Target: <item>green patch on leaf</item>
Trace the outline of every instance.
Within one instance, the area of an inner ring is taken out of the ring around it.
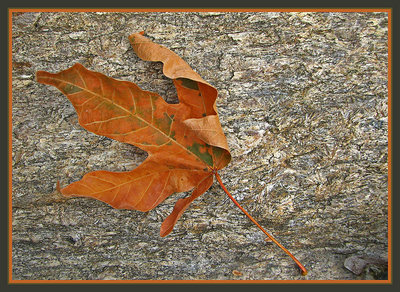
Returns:
[[[181,81],[181,85],[187,88],[196,90],[200,89],[198,87],[198,83],[195,81],[189,79],[183,78],[179,78],[177,79]]]
[[[155,145],[162,145],[166,143],[166,137],[161,135],[161,134],[157,135],[156,134],[155,141]]]
[[[170,129],[173,119],[166,113],[164,113],[164,117],[159,119],[155,119],[155,121],[154,122],[157,128],[164,133],[167,134],[169,133]],[[173,138],[172,136],[171,138]]]
[[[82,89],[71,84],[65,84],[67,85],[63,88],[66,94],[71,94],[82,91]]]
[[[208,152],[205,145],[202,145],[195,142],[192,146],[187,147],[187,149],[201,159],[202,161],[211,166],[213,166],[213,161],[212,157]]]

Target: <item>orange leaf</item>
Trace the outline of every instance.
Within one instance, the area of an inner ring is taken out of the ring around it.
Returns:
[[[119,81],[99,73],[88,70],[79,64],[55,74],[42,71],[37,71],[37,81],[54,86],[67,96],[77,111],[79,123],[86,129],[96,134],[134,145],[148,152],[149,156],[139,167],[128,172],[95,171],[87,174],[79,181],[73,183],[60,190],[59,183],[56,189],[66,196],[91,197],[107,203],[114,207],[147,211],[152,209],[173,193],[194,190],[190,196],[177,201],[171,214],[166,218],[161,227],[160,235],[165,236],[171,232],[176,222],[193,200],[208,190],[212,184],[214,175],[224,191],[229,197],[255,225],[294,260],[302,271],[303,276],[307,274],[305,267],[282,245],[271,235],[236,201],[223,184],[218,172],[230,162],[231,157],[225,136],[220,125],[216,107],[217,90],[206,82],[196,73],[179,56],[162,46],[153,43],[140,32],[128,37],[138,56],[147,61],[162,61],[164,74],[173,80],[179,99],[179,104],[168,104],[158,94],[143,90],[133,83],[125,81]],[[232,271],[236,275],[242,275],[237,271]]]
[[[61,189],[62,194],[69,196],[91,197],[102,201],[116,208],[133,209],[143,211],[151,210],[173,193],[195,189],[190,197],[178,200],[173,211],[162,225],[161,235],[165,236],[172,231],[174,225],[184,211],[193,200],[208,190],[213,181],[213,173],[227,165],[231,158],[226,140],[221,127],[215,105],[217,90],[206,82],[175,54],[169,50],[152,42],[140,33],[129,36],[135,52],[144,60],[164,62],[164,74],[173,80],[180,100],[179,104],[168,104],[158,94],[143,90],[133,83],[125,81],[119,81],[99,73],[88,70],[79,64],[55,74],[42,71],[37,72],[37,81],[57,87],[70,100],[77,112],[80,125],[93,133],[134,145],[148,152],[149,156],[139,167],[128,172],[95,171],[87,174],[80,180]]]

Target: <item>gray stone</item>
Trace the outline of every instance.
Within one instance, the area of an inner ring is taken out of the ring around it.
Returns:
[[[385,273],[363,272],[356,274],[344,267],[346,258],[373,254],[387,260],[388,239],[388,77],[388,13],[244,13],[158,13],[61,13],[26,13],[14,15],[12,27],[13,47],[12,98],[12,226],[13,230],[12,263],[13,279],[115,279],[132,280],[155,279],[259,280],[280,279],[360,279],[385,278]],[[264,236],[232,203],[217,184],[192,204],[178,222],[173,232],[163,239],[158,235],[161,222],[171,211],[176,200],[188,194],[175,194],[147,214],[131,210],[116,210],[101,202],[88,199],[64,199],[55,192],[58,179],[63,186],[79,179],[87,172],[97,170],[126,171],[138,166],[147,156],[142,150],[88,132],[79,126],[75,111],[65,96],[54,88],[37,83],[34,79],[36,70],[58,72],[78,62],[89,68],[119,79],[135,82],[144,89],[158,92],[170,102],[176,102],[175,91],[171,81],[162,75],[161,64],[141,61],[131,49],[127,36],[143,30],[154,41],[171,49],[189,63],[195,71],[219,90],[218,108],[222,125],[234,159],[220,174],[227,187],[243,206],[308,268],[309,274],[303,278],[292,260],[273,244],[264,240]]]

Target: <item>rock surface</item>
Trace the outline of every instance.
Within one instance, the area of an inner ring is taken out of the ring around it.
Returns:
[[[13,229],[12,268],[14,280],[56,279],[184,280],[355,279],[387,279],[388,217],[388,101],[388,17],[387,13],[221,13],[192,12],[188,13],[101,13],[15,13],[12,20],[13,54],[12,97],[12,225]],[[162,75],[161,64],[141,61],[131,49],[127,35],[143,30],[154,41],[174,51],[207,81],[219,90],[218,111],[233,157],[232,163],[220,173],[227,187],[243,206],[309,269],[309,275],[302,277],[292,260],[273,244],[265,241],[264,236],[233,204],[216,184],[189,207],[167,238],[159,237],[160,222],[170,213],[176,200],[188,194],[176,194],[148,213],[129,210],[116,210],[103,203],[88,199],[62,199],[55,191],[57,179],[64,185],[80,179],[87,172],[97,170],[125,171],[137,167],[147,155],[140,149],[89,133],[79,126],[73,107],[56,88],[36,83],[34,75],[37,70],[55,72],[66,69],[77,62],[115,78],[132,81],[147,90],[158,92],[170,102],[176,102],[175,91],[171,81]],[[371,259],[358,265],[353,259]]]

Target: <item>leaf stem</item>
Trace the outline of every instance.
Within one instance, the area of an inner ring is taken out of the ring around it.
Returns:
[[[302,271],[302,275],[304,276],[308,273],[307,272],[306,268],[300,263],[300,261],[295,258],[293,254],[292,254],[281,244],[271,235],[246,211],[233,197],[226,188],[222,182],[222,181],[217,171],[214,171],[215,176],[220,185],[224,191],[233,202],[250,220],[265,234],[277,245],[286,253],[292,258]]]

